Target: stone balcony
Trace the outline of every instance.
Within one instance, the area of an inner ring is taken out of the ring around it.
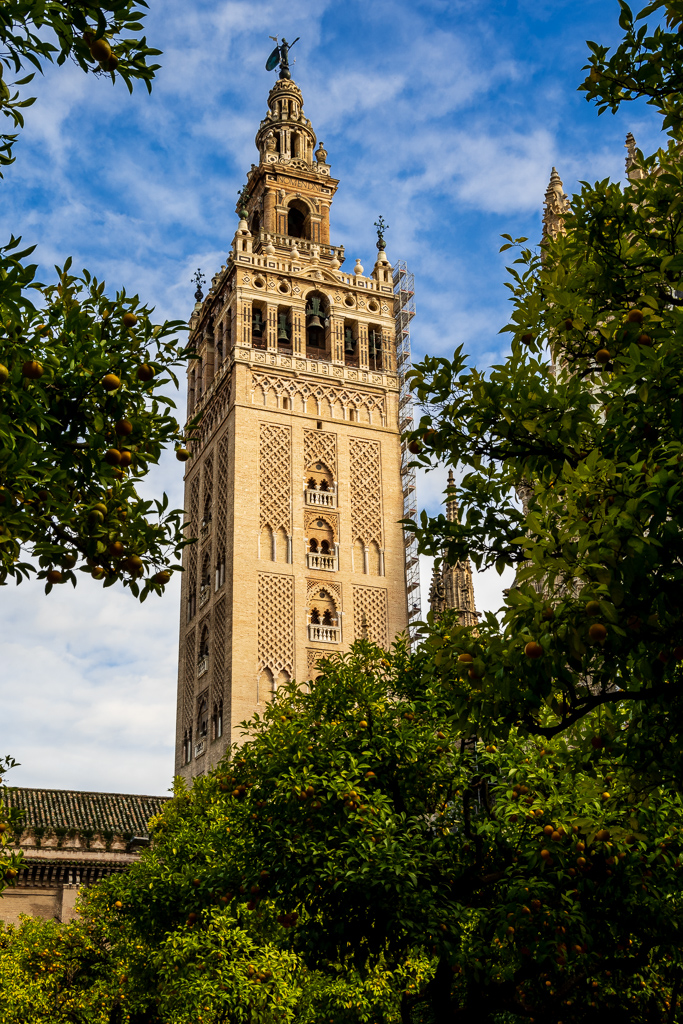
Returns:
[[[338,559],[336,555],[323,554],[311,552],[306,552],[306,558],[307,568],[328,571],[338,571]]]
[[[337,626],[318,625],[314,624],[308,624],[308,637],[309,641],[316,642],[336,644],[341,643],[341,628]]]
[[[330,508],[336,508],[337,504],[337,499],[335,491],[325,491],[308,488],[304,491],[305,497],[305,503],[312,506]]]

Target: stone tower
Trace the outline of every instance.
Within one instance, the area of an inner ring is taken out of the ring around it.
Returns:
[[[199,540],[185,549],[180,628],[176,748],[176,772],[190,780],[214,765],[240,734],[239,723],[261,710],[285,680],[311,680],[321,656],[348,649],[353,640],[366,635],[385,646],[407,626],[399,425],[392,271],[380,236],[377,259],[368,277],[358,259],[352,272],[343,271],[344,249],[330,244],[330,207],[338,185],[304,110],[301,89],[283,74],[269,93],[267,113],[255,136],[260,160],[251,169],[238,206],[239,224],[226,264],[214,276],[206,298],[200,293],[190,320],[190,338],[198,353],[188,372],[188,424],[200,413],[199,427],[189,433],[192,455],[184,481],[189,534]]]
[[[438,615],[447,609],[457,609],[460,624],[464,626],[477,626],[479,615],[476,609],[471,566],[469,559],[451,565],[444,561],[439,569],[434,569],[429,593],[430,610]],[[449,497],[446,503],[446,512],[448,521],[458,521],[458,512],[453,473],[449,469],[448,484]]]

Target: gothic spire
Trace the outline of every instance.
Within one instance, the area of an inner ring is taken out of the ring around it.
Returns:
[[[544,202],[543,229],[543,242],[550,238],[554,239],[564,232],[564,222],[566,215],[571,211],[568,197],[564,192],[563,183],[555,167],[553,167],[551,173],[549,184],[546,190]]]
[[[479,614],[476,610],[471,564],[469,559],[458,561],[453,565],[449,565],[444,558],[440,571],[434,568],[429,594],[430,610],[438,615],[447,609],[456,609],[460,623],[464,626],[476,626]],[[458,506],[453,472],[449,469],[446,504],[446,514],[449,522],[459,522]]]

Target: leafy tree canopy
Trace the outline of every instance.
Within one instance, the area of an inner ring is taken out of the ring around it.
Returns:
[[[136,487],[167,444],[176,444],[180,460],[188,456],[166,387],[177,382],[174,371],[189,355],[175,338],[187,326],[179,322],[153,323],[151,307],[122,289],[113,298],[89,271],[74,276],[68,259],[52,284],[36,281],[36,266],[27,261],[36,247],[20,248],[20,240],[13,238],[0,251],[0,583],[20,581],[35,571],[48,592],[57,584],[77,581],[79,569],[110,586],[119,580],[141,599],[167,585],[184,542],[181,510],[169,510],[166,496],[154,501],[142,499]],[[150,88],[157,66],[147,60],[160,52],[149,48],[142,32],[145,3],[114,0],[108,4],[8,1],[0,12],[0,69],[17,74],[71,58],[84,70],[124,80],[130,90],[136,78]],[[17,92],[0,80],[0,110],[21,128],[24,108],[34,102],[21,91],[31,81],[32,73],[16,82]],[[16,135],[2,136],[4,162],[9,164]]]
[[[516,582],[505,598],[501,622],[489,614],[477,636],[460,634],[447,647],[439,633],[427,628],[444,679],[457,680],[460,654],[476,657],[476,679],[459,682],[462,729],[474,735],[517,728],[546,737],[556,735],[602,705],[630,706],[633,755],[645,766],[658,760],[662,770],[680,779],[679,744],[668,750],[665,739],[680,734],[679,664],[683,658],[683,533],[683,420],[683,171],[680,160],[680,128],[668,121],[673,141],[649,159],[637,153],[626,187],[608,180],[587,184],[572,199],[563,232],[534,249],[508,236],[504,248],[520,251],[511,272],[511,354],[487,373],[469,367],[461,347],[451,359],[428,357],[413,370],[413,388],[425,411],[411,441],[422,466],[450,463],[464,473],[458,488],[462,523],[424,515],[417,531],[422,550],[453,559],[470,556],[478,567],[516,568]],[[610,59],[605,49],[594,59],[610,76],[619,62],[639,62],[645,50],[660,82],[650,98],[665,113],[664,95],[679,96],[676,76],[683,52],[683,35],[659,27],[649,35],[632,27],[636,21],[623,3],[624,43]],[[682,3],[655,4],[644,9],[639,19],[666,7],[670,23],[682,21]],[[647,79],[615,95],[612,106],[646,92]],[[603,78],[589,77],[583,88],[600,102]]]

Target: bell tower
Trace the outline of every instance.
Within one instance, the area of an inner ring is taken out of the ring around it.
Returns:
[[[314,679],[318,660],[366,636],[385,646],[407,627],[399,407],[392,272],[380,233],[376,263],[367,277],[359,259],[351,273],[343,269],[345,248],[330,243],[330,207],[338,185],[304,110],[302,95],[281,56],[281,75],[268,96],[268,111],[257,132],[258,163],[252,166],[238,204],[239,223],[227,261],[213,277],[206,298],[198,288],[189,334],[196,353],[188,372],[188,445],[192,453],[184,480],[188,533],[198,541],[185,549],[180,624],[176,749],[176,771],[189,780],[213,766],[240,735],[239,723],[264,707],[284,681]]]

